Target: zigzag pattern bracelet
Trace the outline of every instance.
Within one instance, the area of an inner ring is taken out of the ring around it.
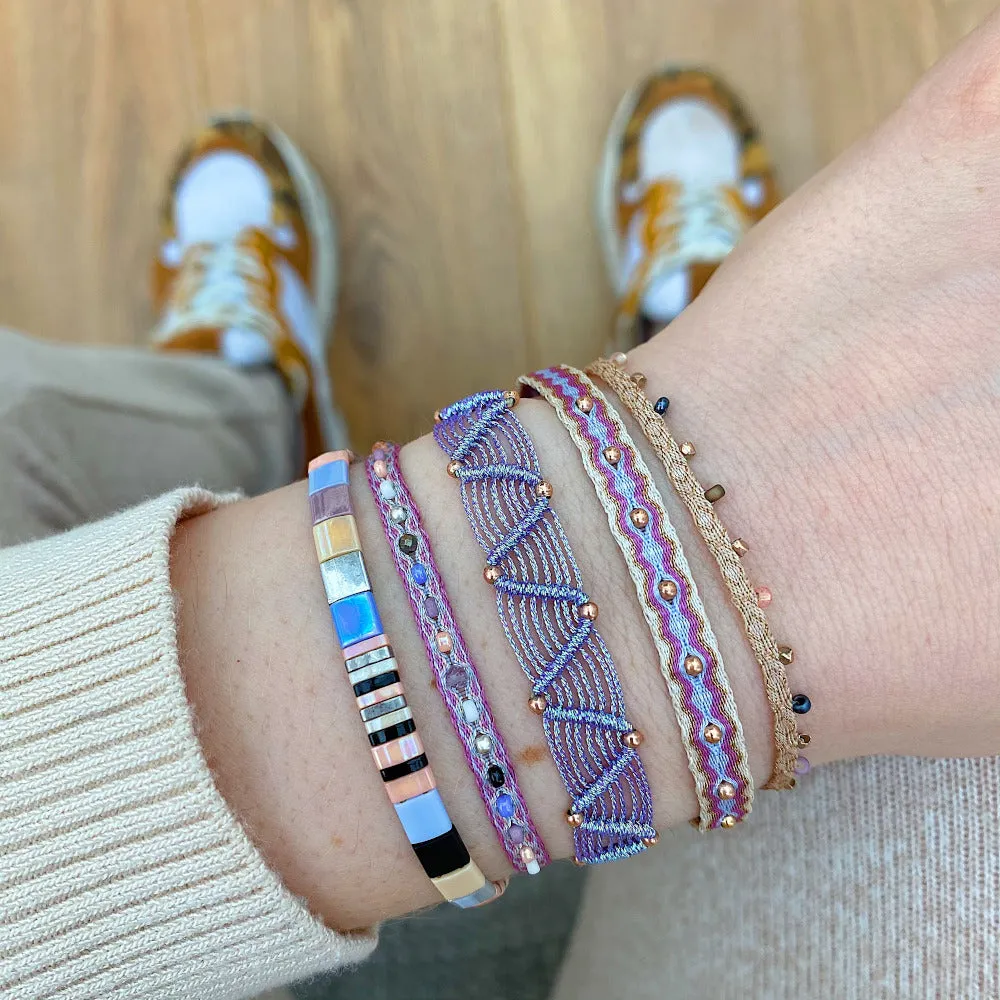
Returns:
[[[459,480],[465,512],[486,557],[485,578],[495,589],[500,620],[511,646],[533,688],[529,706],[541,717],[548,746],[571,799],[566,819],[574,829],[575,860],[581,864],[601,863],[635,855],[657,841],[649,786],[637,749],[643,739],[626,717],[623,694],[610,654],[594,625],[599,610],[584,591],[579,570],[559,520],[550,503],[554,488],[542,477],[533,443],[512,410],[518,394],[495,391],[477,393],[439,412],[433,436],[449,457],[448,473]]]

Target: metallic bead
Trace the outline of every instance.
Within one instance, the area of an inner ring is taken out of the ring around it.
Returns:
[[[599,607],[594,601],[588,601],[577,608],[578,617],[590,621],[595,621],[599,613]]]
[[[737,538],[732,543],[732,550],[741,558],[749,553],[749,545],[741,538]]]
[[[390,510],[390,518],[396,523],[400,524],[406,521],[407,514],[406,510],[402,507],[397,505],[392,507]]]
[[[621,458],[621,450],[614,446],[609,446],[603,450],[604,457],[611,465],[616,466]]]
[[[397,543],[400,550],[407,555],[413,555],[417,550],[419,542],[416,536],[407,532],[400,536]]]
[[[593,409],[593,400],[588,396],[581,396],[576,399],[575,404],[576,408],[581,412],[588,415]]]
[[[638,389],[644,389],[647,383],[647,378],[642,372],[637,372],[632,375],[632,381]]]
[[[665,396],[660,396],[654,404],[654,409],[657,414],[662,415],[666,413],[669,407],[669,398]]]
[[[647,511],[641,508],[635,508],[630,513],[630,518],[634,526],[639,529],[645,529],[649,522],[649,515]]]
[[[689,441],[685,441],[680,446],[680,451],[683,456],[687,458],[695,457],[696,453],[695,445]]]
[[[781,663],[786,666],[790,666],[794,663],[795,657],[794,651],[790,646],[784,645],[778,647],[778,657]]]
[[[810,711],[812,706],[811,701],[806,694],[796,694],[792,697],[791,706],[794,713],[802,715]]]
[[[496,584],[501,579],[502,573],[498,567],[490,565],[484,568],[483,575],[486,582],[492,585]]]
[[[725,490],[723,486],[717,483],[705,491],[705,499],[714,504],[725,496]]]
[[[652,847],[657,845],[660,839],[658,834],[655,833],[650,836],[642,838],[642,842],[644,846],[648,847]]]
[[[440,423],[442,419],[442,413],[440,409],[434,412],[434,423]]]
[[[614,364],[620,367],[624,367],[627,362],[627,355],[623,352],[619,351],[612,354],[609,360]]]
[[[379,459],[373,462],[373,472],[378,479],[385,479],[388,475],[388,468],[385,460]]]
[[[525,845],[520,848],[520,858],[526,863],[536,860],[536,854],[530,846]]]
[[[698,676],[704,671],[704,664],[700,657],[690,654],[684,658],[684,668],[686,673],[690,676]]]
[[[632,730],[622,735],[622,742],[625,747],[632,749],[638,749],[642,744],[644,740],[643,734],[638,730]]]
[[[755,590],[758,608],[765,609],[772,603],[773,597],[772,593],[768,587],[764,586],[760,586]]]
[[[512,390],[505,390],[503,394],[508,407],[512,409],[517,405],[520,397],[516,391]]]
[[[704,730],[703,735],[706,741],[713,744],[718,744],[723,739],[723,731],[719,725],[712,723],[707,726]]]
[[[451,460],[447,466],[447,471],[448,475],[454,478],[458,478],[462,465],[458,460]]]
[[[578,867],[586,867],[586,862],[585,862],[574,856],[571,860],[574,865]]]
[[[807,734],[798,734],[798,746],[803,748],[807,746],[811,743],[811,737]]]
[[[438,651],[443,654],[450,654],[453,647],[452,637],[446,631],[440,631],[435,635],[436,644]]]
[[[672,580],[661,580],[658,584],[658,592],[661,599],[668,602],[672,601],[676,598],[678,591],[677,584]]]
[[[722,781],[717,788],[717,792],[720,798],[724,800],[731,800],[735,798],[737,791],[735,786],[731,783],[727,781]]]
[[[566,815],[566,822],[572,827],[578,827],[583,824],[585,818],[582,813],[569,810]]]
[[[720,822],[720,826],[725,829],[733,829],[737,824],[737,820],[732,816],[724,816]]]
[[[540,715],[544,713],[548,705],[547,700],[544,695],[535,695],[529,699],[528,704],[529,709],[535,714]]]
[[[547,480],[542,480],[536,484],[534,491],[536,496],[542,498],[551,499],[554,493],[553,486]]]
[[[484,733],[477,733],[474,742],[474,747],[477,753],[485,757],[491,753],[492,749],[492,741],[489,735]]]

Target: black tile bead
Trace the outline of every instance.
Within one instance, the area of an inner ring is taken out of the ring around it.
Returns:
[[[488,769],[487,776],[490,783],[493,787],[500,788],[505,784],[506,776],[502,768],[496,765],[491,765]]]
[[[407,555],[412,555],[416,552],[418,545],[418,541],[416,536],[410,533],[405,533],[398,539],[398,546],[403,553]]]
[[[368,735],[369,742],[372,747],[380,746],[392,740],[398,739],[416,732],[416,726],[413,720],[409,719],[382,730],[377,731]]]
[[[428,759],[424,753],[407,761],[380,770],[383,781],[387,783],[423,769],[428,766]]]
[[[429,878],[436,878],[462,868],[469,863],[470,857],[467,849],[458,833],[453,826],[448,832],[436,838],[413,845],[414,852]]]
[[[654,409],[657,414],[663,415],[668,410],[670,400],[664,396],[660,396],[654,404]]]
[[[811,708],[811,701],[807,695],[803,694],[795,694],[792,699],[792,710],[797,714],[805,714],[809,712]]]
[[[360,697],[379,689],[398,682],[401,679],[397,671],[389,671],[372,678],[370,678],[353,685],[353,689],[355,697]]]

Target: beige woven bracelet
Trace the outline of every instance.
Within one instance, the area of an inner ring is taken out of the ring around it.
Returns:
[[[695,453],[691,444],[678,445],[670,433],[662,416],[643,392],[645,377],[640,374],[629,375],[623,368],[624,354],[613,360],[601,359],[588,366],[587,372],[605,382],[614,392],[639,425],[665,469],[667,475],[718,565],[723,579],[743,623],[745,632],[760,668],[767,696],[773,712],[775,758],[772,772],[764,788],[782,790],[795,787],[797,775],[807,772],[809,764],[799,751],[809,743],[809,737],[798,733],[795,711],[784,668],[795,656],[790,647],[778,645],[761,606],[770,596],[768,591],[755,591],[741,562],[741,555],[748,551],[741,539],[733,541],[716,513],[712,503],[725,493],[720,486],[706,492],[686,460]],[[809,700],[800,695],[798,712]]]

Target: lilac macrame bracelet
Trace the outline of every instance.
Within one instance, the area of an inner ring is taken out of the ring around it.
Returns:
[[[463,636],[454,615],[416,504],[407,487],[398,463],[399,445],[378,443],[366,463],[367,476],[400,579],[403,584],[435,678],[435,686],[442,697],[498,837],[515,868],[536,875],[551,859],[534,825]]]
[[[699,815],[695,822],[702,830],[733,827],[749,813],[753,798],[753,785],[741,723],[717,643],[678,538],[648,468],[620,418],[586,374],[567,366],[556,366],[520,378],[520,384],[549,402],[579,449],[587,473],[606,512],[611,533],[623,554],[660,661],[660,666],[681,731],[699,805]]]
[[[551,506],[552,486],[542,478],[533,444],[511,408],[518,401],[516,392],[479,392],[437,413],[434,437],[449,457],[448,473],[460,481],[465,513],[486,556],[485,579],[495,587],[500,621],[518,661],[533,687],[529,707],[540,715],[548,745],[571,800],[566,819],[574,829],[575,860],[581,864],[601,863],[635,855],[657,842],[650,789],[637,749],[642,736],[626,718],[623,694],[610,653],[593,624],[599,611],[583,589],[581,575],[558,517]]]

